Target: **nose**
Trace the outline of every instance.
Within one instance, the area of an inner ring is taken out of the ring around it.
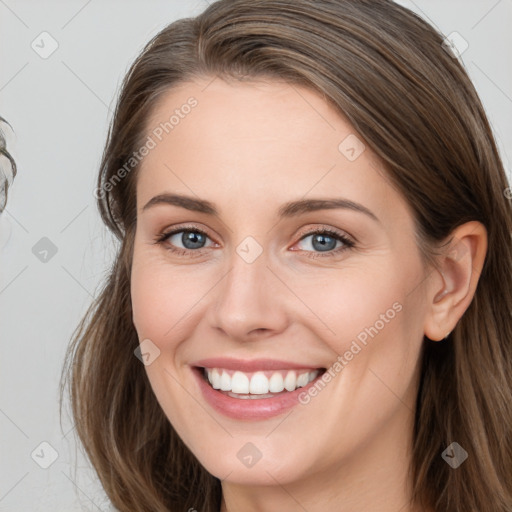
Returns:
[[[287,304],[290,299],[290,292],[283,283],[276,275],[276,271],[270,268],[264,251],[255,261],[250,263],[244,260],[239,254],[234,251],[230,263],[230,269],[224,277],[215,288],[210,308],[210,325],[231,339],[239,341],[248,341],[270,337],[285,330],[288,324]]]

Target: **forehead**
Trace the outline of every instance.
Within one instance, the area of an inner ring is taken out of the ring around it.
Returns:
[[[166,92],[153,110],[146,127],[147,136],[153,140],[154,146],[142,162],[138,183],[139,205],[156,193],[178,191],[208,199],[213,195],[222,203],[235,201],[248,206],[262,200],[278,203],[308,195],[348,196],[354,200],[371,203],[377,212],[393,206],[406,207],[402,200],[389,204],[390,195],[399,195],[391,187],[382,170],[382,166],[348,121],[316,92],[294,84],[268,81],[240,82],[226,82],[218,77],[184,83]]]
[[[245,169],[250,166],[252,160],[264,172],[278,157],[280,161],[315,163],[322,165],[327,159],[334,163],[340,155],[339,143],[350,134],[356,135],[354,129],[315,92],[305,88],[285,83],[263,81],[251,82],[225,82],[218,77],[210,81],[196,81],[183,84],[166,92],[155,107],[146,127],[146,132],[153,135],[158,145],[145,160],[148,165],[167,152],[166,157],[176,161],[189,150],[188,159],[195,152],[198,158],[207,153],[211,160],[235,167],[243,157]],[[171,147],[180,151],[172,153]],[[273,161],[264,161],[269,157]]]

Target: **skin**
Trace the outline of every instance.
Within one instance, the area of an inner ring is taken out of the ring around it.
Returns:
[[[199,103],[144,159],[137,182],[137,220],[131,283],[134,322],[140,341],[150,339],[161,353],[146,369],[154,393],[176,431],[206,469],[222,481],[223,499],[221,511],[345,511],[416,512],[411,503],[410,483],[407,478],[419,365],[419,355],[424,335],[437,342],[453,329],[473,297],[487,247],[486,231],[477,221],[464,224],[453,233],[455,251],[439,260],[440,271],[424,267],[414,236],[413,215],[404,198],[391,187],[380,163],[368,147],[352,162],[337,147],[349,135],[358,133],[314,91],[273,81],[228,82],[210,77],[188,82],[168,91],[150,117],[147,134],[193,96]],[[244,421],[225,417],[205,403],[189,365],[202,358],[227,356],[244,359],[273,358],[329,368],[364,328],[373,325],[396,301],[403,307],[311,402],[268,420]],[[318,210],[279,220],[277,211],[285,202],[301,199],[342,197],[361,204],[373,212],[379,220],[349,209]],[[184,194],[210,201],[220,212],[218,217],[163,203],[143,210],[150,198],[168,192]],[[189,223],[208,233],[202,249],[189,249],[186,255],[173,254],[168,247],[183,248],[181,233],[161,244],[154,243],[158,234]],[[323,253],[306,233],[325,227],[340,231],[356,244],[335,255],[342,242]],[[250,235],[263,251],[252,264],[237,255],[236,247]],[[247,469],[236,454],[249,441],[263,454],[257,464]]]

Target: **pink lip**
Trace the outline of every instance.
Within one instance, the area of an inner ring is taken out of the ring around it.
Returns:
[[[203,396],[210,406],[216,411],[228,417],[238,420],[264,420],[281,414],[299,404],[298,398],[300,394],[305,392],[317,382],[321,378],[321,374],[314,380],[306,385],[291,392],[283,392],[271,398],[249,399],[240,399],[231,397],[218,390],[213,389],[204,377],[202,368],[191,368],[194,375],[197,380]],[[212,360],[208,360],[208,367],[222,367],[228,369],[226,366],[214,364],[210,366]],[[307,367],[295,366],[295,368],[305,368]],[[279,369],[284,368],[281,365]]]
[[[271,370],[298,369],[314,369],[318,367],[310,365],[304,365],[282,360],[268,359],[261,359],[245,360],[237,359],[216,357],[218,358],[210,358],[191,363],[192,366],[207,368],[220,368],[232,370],[239,370],[243,372],[254,372],[260,370],[264,371]]]

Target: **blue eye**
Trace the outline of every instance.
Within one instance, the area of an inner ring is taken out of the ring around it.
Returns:
[[[166,239],[174,245],[177,243],[172,241],[175,236],[179,242],[183,245],[185,249],[199,249],[203,247],[205,242],[206,235],[201,232],[197,231],[180,231],[173,234]]]
[[[320,229],[311,232],[302,237],[299,243],[304,241],[311,237],[311,240],[306,245],[306,249],[301,249],[308,253],[307,256],[312,258],[325,257],[336,255],[345,250],[352,248],[355,244],[344,235],[336,231],[328,229]],[[341,243],[341,246],[336,247],[337,243]]]
[[[166,249],[178,255],[184,255],[197,256],[203,253],[202,249],[210,247],[205,245],[208,240],[212,241],[205,232],[195,227],[192,226],[188,227],[181,227],[168,233],[161,233],[154,242],[161,244],[165,244]],[[356,244],[339,232],[329,229],[318,229],[306,234],[299,240],[299,244],[311,237],[305,248],[299,249],[309,257],[315,258],[320,257],[331,257],[353,247]],[[181,248],[178,244],[182,244]]]
[[[181,255],[186,254],[191,252],[202,253],[201,249],[205,248],[204,244],[209,237],[205,232],[197,228],[192,228],[186,229],[182,228],[160,235],[155,242],[159,243],[170,242],[168,248],[169,251],[175,252]],[[177,243],[181,243],[183,247],[176,246]]]
[[[301,241],[308,240],[306,239],[311,238],[310,242],[307,245],[315,250],[322,252],[328,251],[332,250],[336,248],[336,244],[339,242],[338,237],[328,234],[324,232],[319,232],[308,235],[301,239]]]

